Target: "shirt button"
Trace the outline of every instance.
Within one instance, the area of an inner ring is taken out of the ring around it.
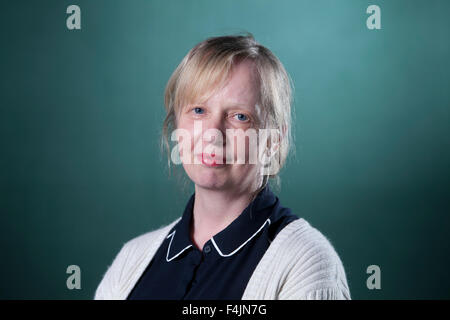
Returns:
[[[209,245],[205,245],[203,249],[203,250],[205,253],[209,253],[211,251],[211,247]]]

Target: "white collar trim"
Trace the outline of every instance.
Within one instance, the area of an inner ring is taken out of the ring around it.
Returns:
[[[226,254],[223,253],[218,246],[214,239],[214,237],[211,238],[211,241],[218,253],[223,257],[228,257],[233,255],[237,252],[244,246],[253,238],[264,228],[266,224],[271,224],[271,220],[268,218],[258,230],[249,238],[236,249],[230,253]],[[191,247],[193,245],[189,245],[184,248],[179,252],[173,256],[174,257],[169,258],[169,254],[172,242],[176,232],[176,230],[175,230],[166,237],[167,240],[170,236],[171,238],[167,251],[166,257],[166,261],[169,262],[176,258],[186,250]]]

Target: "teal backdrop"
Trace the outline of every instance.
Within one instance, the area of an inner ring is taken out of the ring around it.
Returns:
[[[449,246],[450,208],[450,85],[450,1],[321,0],[301,1],[236,0],[142,1],[11,1],[0,5],[1,60],[0,117],[0,299],[92,299],[103,274],[125,241],[168,223],[180,216],[193,188],[189,184],[184,190],[174,177],[169,179],[166,160],[159,150],[159,134],[164,117],[163,94],[166,82],[185,54],[197,43],[208,37],[247,31],[279,57],[292,77],[295,88],[295,154],[281,174],[282,184],[277,193],[284,205],[289,207],[328,237],[343,261],[353,299],[417,299],[450,298]],[[66,28],[67,6],[77,4],[81,10],[81,31]],[[369,30],[366,25],[368,5],[377,4],[381,10],[381,30]],[[69,290],[66,285],[68,265],[78,265],[81,270],[81,289]],[[370,264],[381,268],[381,289],[369,290],[366,284]]]

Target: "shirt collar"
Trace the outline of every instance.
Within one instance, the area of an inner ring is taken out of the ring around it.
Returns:
[[[270,217],[273,211],[275,206],[278,206],[278,199],[270,189],[268,184],[264,189],[260,191],[256,197],[235,220],[224,229],[212,237],[211,241],[218,253],[223,257],[229,257],[236,253],[250,241],[254,237],[258,235],[263,228],[271,223]],[[195,192],[190,198],[186,206],[182,217],[173,230],[167,237],[170,240],[167,252],[166,259],[169,262],[179,256],[186,250],[194,246],[190,236],[190,226],[192,218],[195,195]]]

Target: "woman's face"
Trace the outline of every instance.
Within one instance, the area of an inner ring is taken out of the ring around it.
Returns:
[[[182,160],[184,169],[189,177],[198,187],[207,189],[238,192],[253,192],[259,185],[258,165],[253,162],[249,163],[249,139],[245,138],[244,142],[245,148],[245,164],[237,163],[238,144],[235,138],[233,148],[231,148],[230,137],[226,136],[226,129],[256,130],[259,120],[257,106],[259,95],[259,89],[251,61],[244,61],[234,66],[229,82],[222,89],[217,91],[204,103],[186,105],[181,111],[177,119],[177,129],[183,129],[190,133],[191,140],[190,144],[180,144],[180,156],[183,160],[183,148],[190,148],[191,156],[189,161]],[[223,137],[222,141],[210,135],[204,134],[208,129],[209,133],[215,132]],[[218,148],[222,149],[223,157],[217,152]],[[244,157],[241,150],[240,159]],[[235,161],[230,161],[231,155]],[[219,131],[209,130],[209,129],[216,129]],[[252,144],[250,148],[256,148]]]

